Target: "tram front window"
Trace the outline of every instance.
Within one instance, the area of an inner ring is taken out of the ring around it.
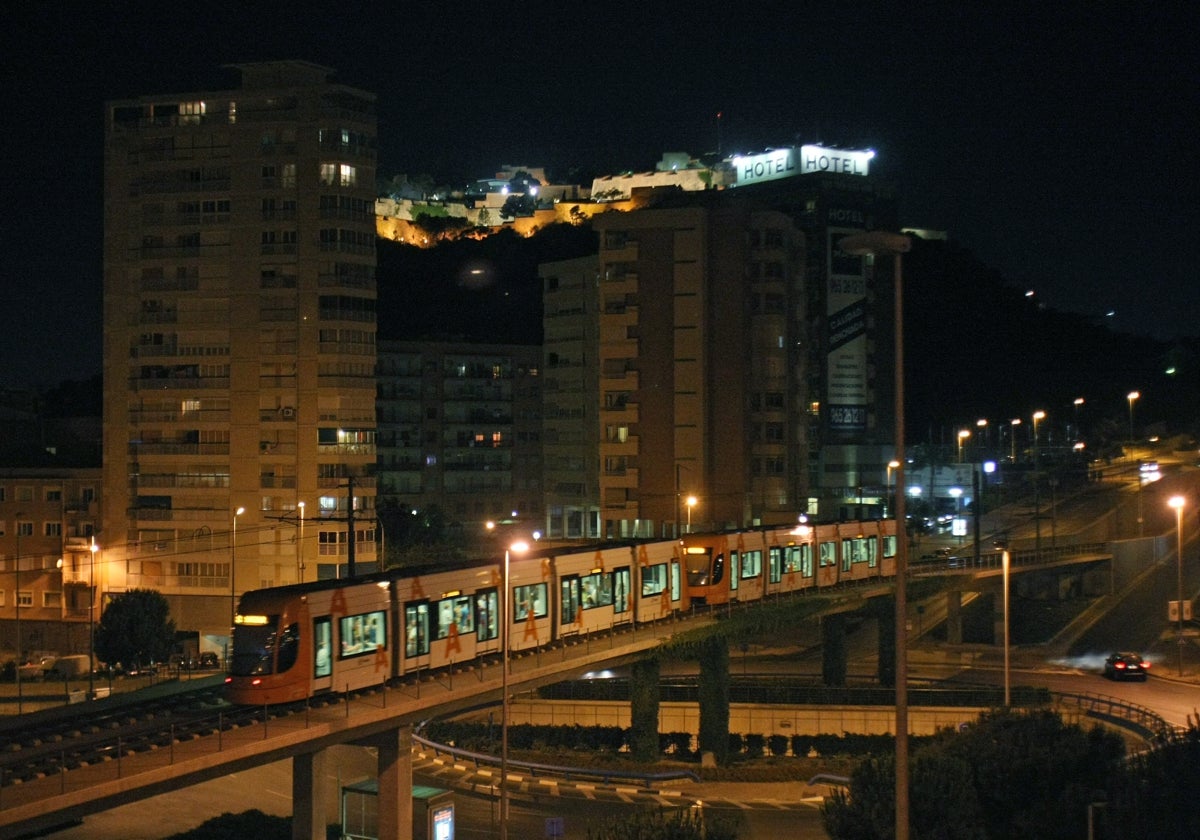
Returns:
[[[273,673],[273,664],[278,616],[274,616],[264,625],[239,625],[234,628],[231,674],[235,676],[259,676]]]
[[[709,549],[697,547],[688,547],[686,556],[687,583],[692,586],[703,586],[710,584],[710,573],[711,553]]]

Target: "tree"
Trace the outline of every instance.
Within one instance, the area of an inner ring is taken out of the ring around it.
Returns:
[[[1120,735],[1095,727],[1086,731],[1079,726],[1065,724],[1057,713],[1041,710],[1027,713],[1004,711],[988,712],[963,731],[945,730],[913,754],[910,793],[911,836],[920,840],[985,840],[989,838],[1036,837],[1046,840],[1065,840],[1082,836],[1091,792],[1105,789],[1107,777],[1120,771],[1124,748]],[[870,840],[894,837],[894,755],[870,758],[852,771],[849,791],[836,794],[824,805],[823,816],[826,829],[834,840]]]
[[[630,682],[631,702],[630,751],[635,760],[643,762],[654,762],[659,756],[659,733],[658,729],[660,702],[660,666],[657,659],[642,659],[632,665]]]
[[[729,758],[729,644],[726,636],[717,634],[709,636],[701,642],[699,661],[700,675],[698,695],[700,713],[698,743],[701,752],[711,752],[719,765],[726,765]]]
[[[519,194],[511,194],[505,201],[500,211],[501,217],[510,219],[525,216],[531,216],[537,208],[537,200],[534,196]]]
[[[692,809],[669,811],[637,811],[630,815],[610,818],[595,826],[589,826],[587,834],[588,840],[737,840],[737,823],[727,817],[711,815]]]
[[[166,660],[171,652],[175,634],[175,624],[169,617],[170,611],[169,604],[165,597],[155,590],[135,589],[117,596],[103,613],[96,627],[94,645],[97,659],[110,665],[121,663],[126,666],[147,664]]]
[[[1189,716],[1189,729],[1181,733],[1169,733],[1157,747],[1134,756],[1124,767],[1122,772],[1113,776],[1107,792],[1107,805],[1098,821],[1102,831],[1097,837],[1111,838],[1134,837],[1200,837],[1200,811],[1195,806],[1196,791],[1200,789],[1200,718]]]

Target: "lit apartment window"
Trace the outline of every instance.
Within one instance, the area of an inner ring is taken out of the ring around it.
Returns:
[[[357,181],[356,167],[348,164],[324,163],[320,167],[320,175],[322,184],[336,186],[354,186]]]
[[[206,112],[206,104],[204,101],[180,102],[179,109],[180,116],[179,120],[180,124],[199,124]]]

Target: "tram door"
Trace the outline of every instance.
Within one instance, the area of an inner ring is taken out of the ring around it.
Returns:
[[[560,629],[565,629],[575,624],[578,619],[580,607],[580,581],[578,575],[571,575],[561,578],[561,590]]]

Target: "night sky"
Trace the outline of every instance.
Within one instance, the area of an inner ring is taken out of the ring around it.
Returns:
[[[1200,311],[1197,119],[1200,84],[1196,45],[1200,16],[1191,4],[1025,3],[815,4],[796,2],[728,5],[660,3],[414,3],[330,5],[215,2],[196,4],[35,3],[8,13],[0,42],[4,99],[3,140],[5,213],[0,268],[0,386],[41,385],[100,372],[102,102],[108,99],[229,87],[237,81],[222,64],[295,57],[338,69],[338,80],[379,94],[380,175],[426,173],[447,184],[490,175],[502,164],[541,165],[563,174],[651,168],[664,151],[731,152],[810,142],[877,150],[876,169],[900,184],[904,225],[940,229],[1052,308],[1094,316],[1119,331],[1162,338],[1197,335]]]

